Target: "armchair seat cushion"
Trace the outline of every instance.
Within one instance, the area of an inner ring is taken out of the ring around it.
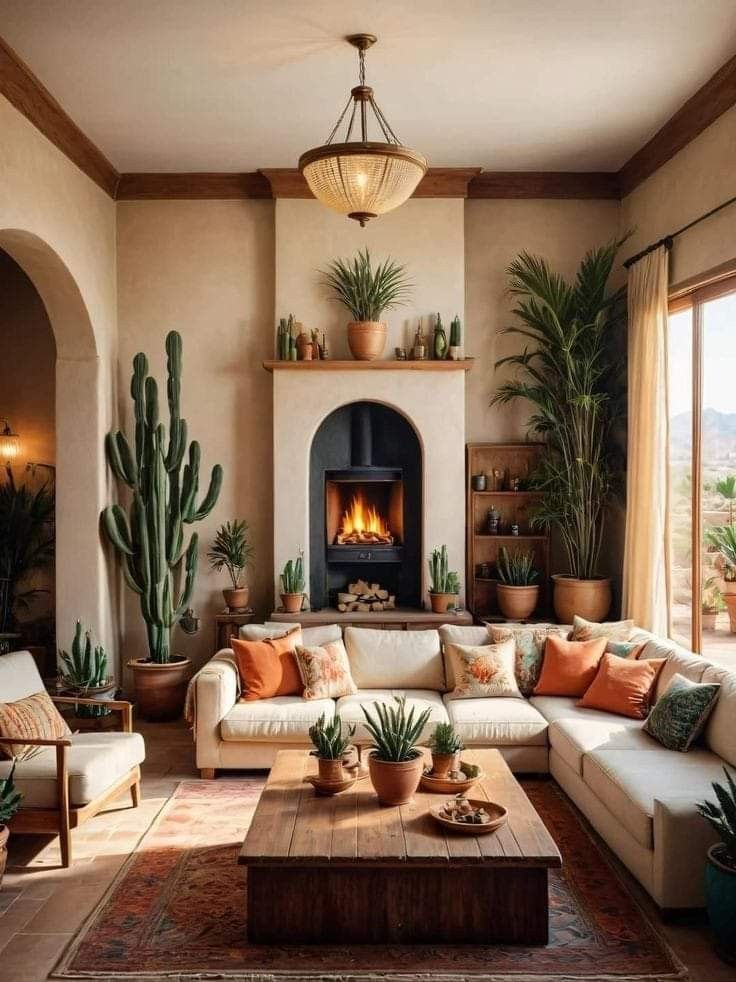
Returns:
[[[440,694],[434,690],[414,689],[363,689],[352,695],[341,697],[337,702],[337,711],[345,725],[356,724],[356,732],[353,739],[357,742],[364,744],[373,740],[364,724],[365,718],[360,705],[365,705],[372,716],[376,718],[373,704],[377,702],[395,707],[394,697],[405,696],[407,712],[414,708],[415,718],[426,709],[430,709],[430,717],[418,739],[418,743],[425,744],[437,723],[448,722],[449,718]]]
[[[498,746],[546,746],[548,724],[544,717],[525,699],[513,698],[492,698],[454,699],[449,694],[444,697],[450,720],[465,745]]]
[[[303,744],[309,743],[309,729],[324,712],[327,721],[334,716],[335,702],[331,699],[304,700],[301,696],[278,696],[249,702],[238,702],[224,715],[220,723],[220,736],[224,742],[252,741]]]
[[[75,806],[85,805],[101,795],[132,768],[141,763],[146,758],[143,737],[138,733],[106,732],[73,734],[70,738],[72,744],[67,752],[70,805]],[[16,787],[23,795],[22,807],[54,809],[58,806],[56,775],[56,753],[54,747],[46,747],[32,757],[17,762],[14,781]],[[0,761],[0,777],[5,777],[10,771],[12,761]]]

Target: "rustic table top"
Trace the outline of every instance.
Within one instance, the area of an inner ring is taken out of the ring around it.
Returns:
[[[469,791],[469,797],[497,802],[508,809],[508,822],[496,832],[475,837],[446,831],[430,816],[428,807],[451,797],[417,791],[411,804],[398,807],[381,807],[368,777],[359,780],[351,789],[333,797],[318,796],[304,777],[317,773],[317,761],[304,750],[279,751],[238,858],[244,865],[307,865],[482,864],[497,866],[561,867],[559,849],[498,750],[478,749],[463,751],[461,759],[479,765],[486,776]]]

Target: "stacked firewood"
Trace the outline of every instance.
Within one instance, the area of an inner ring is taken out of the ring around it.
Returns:
[[[343,612],[378,612],[396,609],[396,597],[383,588],[377,583],[370,584],[362,579],[349,584],[347,592],[338,592],[338,611]]]

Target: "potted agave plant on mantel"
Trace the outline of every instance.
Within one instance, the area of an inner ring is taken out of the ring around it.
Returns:
[[[187,451],[187,423],[181,416],[182,338],[173,330],[166,337],[169,428],[159,421],[159,402],[157,381],[148,374],[148,360],[142,352],[134,356],[131,386],[135,423],[133,447],[121,431],[107,434],[105,446],[108,462],[115,477],[129,490],[131,498],[129,516],[118,503],[105,509],[102,518],[107,535],[119,555],[126,583],[139,597],[148,643],[147,656],[134,658],[128,663],[133,672],[135,699],[139,713],[149,720],[175,719],[181,711],[191,666],[189,659],[171,652],[171,631],[186,614],[193,591],[198,563],[198,536],[195,531],[185,546],[184,527],[204,519],[211,511],[218,498],[222,482],[222,466],[213,466],[209,487],[201,502],[197,502],[201,451],[198,441],[192,441]],[[183,571],[183,584],[179,593],[175,587]]]
[[[520,336],[523,351],[498,360],[496,370],[504,366],[516,369],[516,375],[498,387],[491,404],[507,404],[520,398],[533,406],[528,430],[545,444],[534,483],[543,494],[540,504],[531,517],[532,526],[554,529],[559,534],[567,559],[568,572],[554,575],[554,609],[561,623],[571,623],[575,614],[597,621],[603,620],[611,607],[611,579],[600,575],[599,564],[607,506],[614,487],[616,449],[612,431],[621,392],[621,359],[616,350],[626,316],[624,286],[609,292],[608,283],[621,241],[613,241],[586,254],[572,284],[551,269],[546,260],[523,252],[508,267],[511,295],[517,298],[513,313],[521,323],[506,329],[504,333]]]
[[[432,611],[436,613],[445,613],[450,609],[457,606],[460,587],[459,574],[455,571],[449,570],[448,552],[445,544],[438,549],[434,549],[428,561],[430,580],[429,594]]]
[[[360,251],[351,262],[338,259],[329,264],[326,270],[322,271],[325,283],[333,294],[333,299],[342,304],[351,312],[353,319],[347,326],[348,344],[354,359],[371,361],[381,357],[386,344],[387,326],[381,319],[383,311],[405,304],[411,291],[411,285],[406,278],[405,267],[388,258],[373,269],[369,251],[366,247],[365,253]]]
[[[218,530],[208,555],[211,568],[217,572],[226,569],[233,587],[222,590],[224,599],[229,611],[236,613],[243,613],[248,609],[249,587],[243,581],[245,570],[250,565],[254,550],[248,539],[248,523],[243,520],[226,521]]]
[[[379,800],[383,805],[402,805],[410,802],[419,785],[424,767],[424,756],[416,745],[430,719],[430,710],[426,709],[417,715],[413,706],[407,714],[406,697],[394,697],[396,707],[374,702],[375,717],[365,706],[361,705],[365,720],[365,726],[373,740],[368,760],[370,778]]]

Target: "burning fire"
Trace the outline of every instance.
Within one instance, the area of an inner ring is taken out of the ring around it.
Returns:
[[[343,514],[342,521],[336,537],[336,543],[342,545],[377,544],[393,545],[394,539],[385,520],[381,517],[374,506],[369,506],[360,490],[353,498],[349,507]]]

